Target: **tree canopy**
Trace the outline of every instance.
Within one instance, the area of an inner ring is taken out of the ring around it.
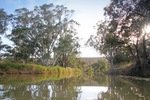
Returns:
[[[150,66],[149,62],[150,54],[149,52],[150,48],[150,44],[149,46],[150,41],[149,36],[150,33],[146,33],[146,31],[143,32],[144,27],[149,25],[150,21],[150,1],[148,0],[111,0],[110,4],[104,8],[105,13],[104,14],[106,17],[104,21],[98,22],[97,27],[97,33],[95,36],[91,36],[88,41],[87,44],[89,44],[101,53],[105,55],[108,59],[111,65],[116,58],[114,58],[120,55],[120,57],[125,56],[129,59],[134,60],[136,63],[136,69],[142,69],[143,73],[145,72],[144,69],[148,69],[146,67]]]
[[[63,46],[67,51],[64,52],[68,52],[68,48],[71,51],[75,49],[76,49],[76,56],[78,53],[77,47],[71,45],[76,41],[77,45],[78,44],[77,42],[75,37],[77,33],[75,28],[74,27],[79,25],[78,23],[71,18],[74,12],[74,10],[70,10],[66,7],[62,5],[45,4],[40,6],[35,6],[33,10],[30,10],[26,8],[22,8],[16,9],[14,13],[9,15],[9,23],[12,28],[11,34],[7,34],[8,39],[12,41],[14,43],[14,47],[11,48],[13,49],[9,49],[10,53],[10,54],[14,59],[19,60],[22,62],[28,62],[29,59],[31,59],[39,61],[44,65],[48,66],[49,65],[55,65],[56,60],[58,60],[58,57],[54,59],[54,48],[58,47],[63,48],[59,46]],[[0,25],[0,29],[1,33],[6,30],[6,25],[7,27],[6,20],[7,16],[5,12],[2,10],[0,10],[1,12],[0,17],[1,17],[0,21],[1,21]],[[67,42],[66,40],[64,44],[63,38],[67,38],[68,40],[68,36],[71,36]]]

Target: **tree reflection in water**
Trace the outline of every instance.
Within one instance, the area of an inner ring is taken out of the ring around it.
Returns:
[[[81,81],[79,77],[77,80],[77,77],[74,77],[69,79],[53,80],[47,80],[39,82],[27,83],[23,84],[23,83],[17,86],[18,85],[11,83],[13,84],[9,84],[1,85],[0,88],[0,99],[23,100],[77,100],[77,98],[80,93],[80,89],[76,86],[79,85],[80,81]]]
[[[4,77],[0,76],[0,100],[149,100],[150,98],[150,87],[149,89],[150,83],[150,79],[146,80],[141,79],[141,80],[137,79],[121,77],[112,77],[114,76],[109,77],[101,75],[95,75],[91,77],[85,76],[76,77],[68,78],[70,79],[66,78],[60,80],[54,79],[49,76],[35,76],[37,77],[28,76],[24,77],[20,76],[16,76],[8,77],[9,76]]]
[[[126,77],[111,77],[110,79],[108,91],[106,93],[102,93],[100,97],[99,95],[99,100],[149,100],[150,98],[150,86],[149,88],[150,84],[150,79],[147,80],[143,79],[141,80],[137,78],[136,79],[132,77],[128,78],[130,77],[126,78],[128,77],[124,78]]]

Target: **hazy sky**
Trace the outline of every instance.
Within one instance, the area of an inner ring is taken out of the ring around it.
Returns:
[[[0,0],[0,8],[6,9],[5,10],[8,14],[13,13],[15,9],[25,7],[29,9],[33,9],[36,5],[38,6],[47,3],[53,3],[57,5],[63,5],[67,7],[69,8],[67,9],[71,9],[75,10],[75,12],[73,18],[76,21],[81,25],[77,28],[78,33],[78,37],[82,40],[80,40],[81,47],[80,52],[81,50],[81,56],[84,57],[96,57],[100,56],[93,48],[87,47],[84,46],[85,43],[90,36],[92,34],[96,34],[96,30],[92,27],[95,26],[98,21],[103,19],[104,18],[103,14],[104,14],[103,8],[108,5],[109,5],[110,0]],[[6,42],[6,40],[3,41]]]

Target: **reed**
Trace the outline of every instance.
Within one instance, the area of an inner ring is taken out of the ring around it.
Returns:
[[[81,74],[81,70],[80,69],[67,67],[65,68],[58,66],[50,67],[52,66],[46,66],[31,64],[26,64],[14,63],[7,62],[3,63],[0,63],[0,74],[44,74],[55,75],[55,77],[68,77],[68,78],[72,76],[79,75]]]

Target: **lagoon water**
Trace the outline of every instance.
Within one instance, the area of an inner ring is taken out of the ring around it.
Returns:
[[[8,75],[6,76],[0,76],[0,100],[150,100],[150,79],[135,78],[129,77],[116,77],[112,76],[96,75],[90,76],[86,75],[82,75],[78,77],[74,77],[61,79],[62,78],[57,77],[54,78],[50,76],[32,75]]]

